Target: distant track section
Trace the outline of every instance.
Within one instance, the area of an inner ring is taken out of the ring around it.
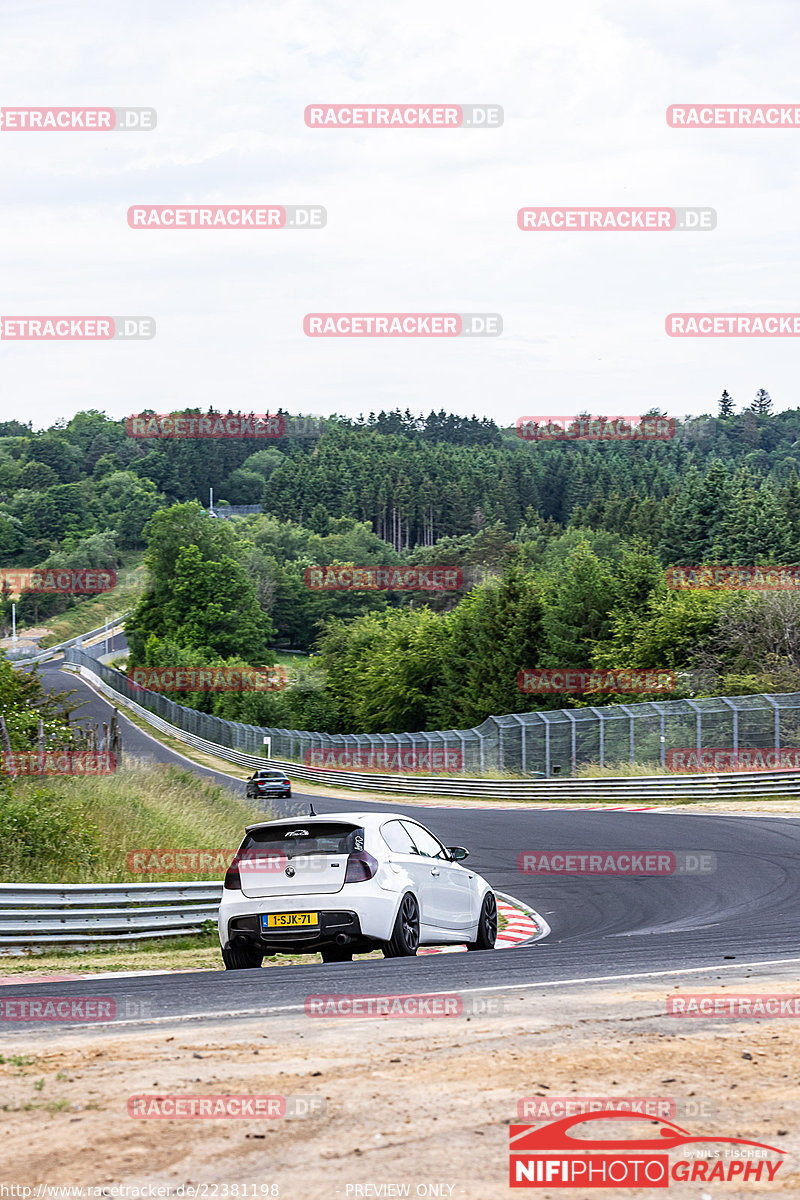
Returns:
[[[782,798],[800,796],[800,774],[793,772],[747,772],[712,775],[631,777],[543,780],[504,780],[425,776],[317,769],[286,760],[272,759],[246,753],[208,741],[177,727],[116,691],[92,669],[94,663],[88,656],[73,652],[81,676],[114,704],[125,707],[136,713],[155,729],[201,751],[249,768],[272,766],[284,770],[289,777],[328,786],[341,787],[364,791],[433,796],[439,798],[469,798],[548,802],[601,802],[649,804],[679,800],[718,800]]]
[[[106,635],[112,635],[123,627],[127,613],[113,621],[42,650],[30,654],[12,649],[4,651],[14,665],[24,666],[33,665],[47,661],[57,656],[64,651],[71,648],[81,648],[87,640]]]

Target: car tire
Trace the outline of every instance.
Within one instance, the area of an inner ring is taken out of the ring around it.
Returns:
[[[254,969],[262,967],[264,953],[259,947],[248,944],[240,945],[227,947],[222,949],[222,955],[226,970]]]
[[[320,949],[320,952],[323,962],[327,963],[336,962],[352,961],[353,957],[353,951],[341,946],[327,946]]]
[[[250,799],[251,798],[255,798],[256,794],[249,786],[246,790],[246,798]]]
[[[467,943],[467,951],[494,950],[498,927],[497,905],[495,896],[493,892],[487,892],[483,899],[478,925],[477,940],[472,943]]]
[[[420,916],[419,905],[416,897],[413,893],[409,892],[404,895],[398,910],[391,938],[382,946],[384,957],[396,957],[415,956],[419,945],[420,933]]]

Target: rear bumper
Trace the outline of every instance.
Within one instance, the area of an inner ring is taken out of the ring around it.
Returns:
[[[236,937],[254,941],[265,947],[314,950],[321,945],[335,944],[337,934],[343,934],[370,943],[371,947],[391,937],[400,894],[387,892],[372,880],[346,885],[340,891],[288,893],[260,897],[244,895],[242,891],[224,888],[218,916],[219,936],[222,947],[228,947]],[[261,930],[261,916],[272,913],[309,911],[319,913],[319,926],[311,929],[291,929]]]
[[[241,939],[257,944],[269,953],[282,952],[309,953],[330,945],[342,945],[354,950],[371,949],[373,944],[362,932],[360,920],[356,912],[344,910],[319,910],[319,928],[286,930],[264,930],[261,926],[261,914],[232,917],[228,923],[228,945]]]

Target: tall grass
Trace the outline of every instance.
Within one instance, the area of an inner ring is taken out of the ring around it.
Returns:
[[[646,776],[670,776],[675,777],[675,772],[669,771],[658,762],[633,762],[625,761],[602,766],[596,763],[583,764],[577,767],[573,778],[639,777]]]
[[[22,780],[13,785],[11,797],[0,796],[0,881],[49,883],[170,881],[192,879],[220,879],[225,870],[200,872],[195,868],[166,874],[131,871],[128,865],[128,852],[145,849],[234,849],[240,844],[245,824],[269,818],[269,814],[220,785],[200,779],[192,772],[175,766],[127,760],[114,775],[86,778],[60,776]]]

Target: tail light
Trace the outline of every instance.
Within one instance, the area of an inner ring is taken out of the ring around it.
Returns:
[[[242,890],[242,886],[239,865],[239,859],[236,855],[227,870],[223,885],[225,889],[234,890]]]
[[[284,780],[283,781],[283,785],[289,787],[290,785],[290,780],[286,779]]]
[[[372,855],[365,851],[357,851],[349,854],[344,883],[350,883],[367,881],[375,875],[380,864]]]

